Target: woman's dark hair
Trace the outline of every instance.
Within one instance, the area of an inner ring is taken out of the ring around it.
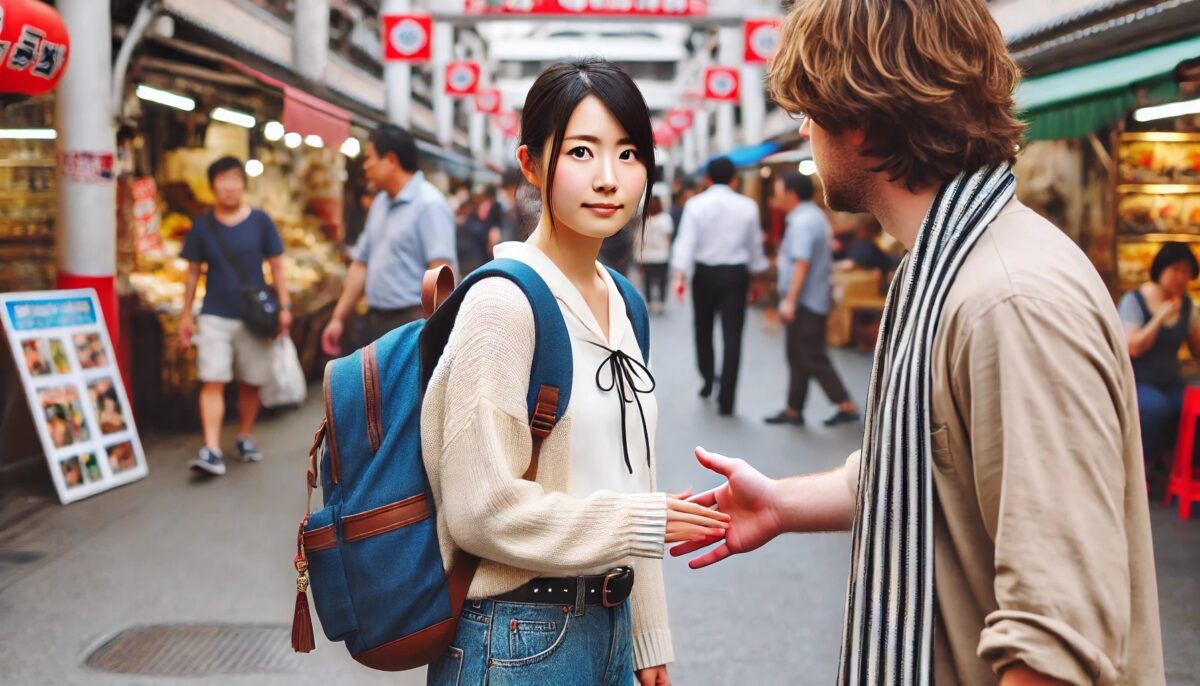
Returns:
[[[578,104],[589,95],[595,95],[613,115],[628,135],[647,173],[647,187],[653,181],[655,170],[654,149],[650,113],[643,96],[631,78],[615,64],[595,57],[553,64],[541,73],[529,91],[522,111],[520,144],[526,147],[531,158],[540,162],[548,158],[549,164],[544,186],[546,207],[552,207],[552,187],[568,121]],[[646,193],[642,211],[643,225],[648,212],[650,194]],[[553,216],[551,212],[551,225],[553,229]],[[548,140],[551,148],[546,150]]]
[[[244,182],[246,177],[243,164],[240,160],[232,156],[224,156],[213,162],[207,169],[207,176],[210,186],[214,183],[216,177],[226,172],[236,169],[241,173]]]
[[[794,169],[785,169],[779,173],[777,178],[781,180],[785,191],[794,192],[801,201],[811,201],[814,196],[814,185],[810,177],[804,175]]]
[[[373,146],[378,157],[383,158],[390,153],[394,155],[402,169],[408,172],[415,172],[418,168],[418,148],[412,134],[403,128],[393,124],[382,124],[371,133],[368,139]]]
[[[1163,244],[1153,260],[1150,272],[1151,280],[1157,282],[1164,271],[1175,263],[1184,262],[1189,266],[1193,279],[1200,275],[1200,265],[1188,245],[1180,242],[1168,242]]]

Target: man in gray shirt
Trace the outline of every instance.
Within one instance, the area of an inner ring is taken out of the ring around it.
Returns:
[[[365,346],[391,330],[421,317],[422,280],[426,270],[441,265],[454,265],[456,261],[456,238],[454,217],[443,194],[417,169],[418,153],[415,140],[409,132],[395,125],[385,124],[374,131],[366,144],[363,166],[365,174],[374,187],[379,189],[366,218],[365,227],[353,251],[353,261],[346,276],[343,292],[323,333],[322,346],[327,355],[341,355],[345,321],[365,291],[368,311],[353,339],[357,346]]]
[[[778,257],[779,314],[786,327],[786,353],[790,371],[790,380],[787,405],[784,410],[766,419],[767,424],[804,425],[803,413],[810,379],[815,377],[832,403],[837,406],[837,412],[824,422],[828,427],[859,420],[859,412],[833,367],[826,348],[826,332],[828,316],[832,306],[832,229],[823,211],[812,202],[814,187],[812,180],[794,170],[785,170],[774,180],[775,205],[787,212],[785,232]]]

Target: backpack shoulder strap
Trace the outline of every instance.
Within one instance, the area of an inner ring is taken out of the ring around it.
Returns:
[[[625,303],[627,315],[634,328],[636,337],[643,356],[643,362],[648,364],[650,360],[650,335],[649,317],[647,307],[640,293],[625,276],[610,267],[606,266]]]
[[[513,259],[497,259],[485,265],[468,276],[437,309],[427,322],[421,338],[422,389],[427,385],[449,337],[455,319],[469,289],[480,280],[491,277],[505,278],[516,284],[529,300],[535,323],[535,346],[527,395],[527,405],[531,431],[535,444],[535,454],[526,478],[536,477],[537,450],[564,414],[570,399],[573,377],[573,362],[569,335],[556,299],[546,284],[532,267]]]

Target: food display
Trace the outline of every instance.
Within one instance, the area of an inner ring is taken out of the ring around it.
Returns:
[[[0,271],[0,292],[23,290],[40,290],[53,288],[55,280],[55,248],[56,195],[55,188],[55,149],[53,140],[0,139],[0,260],[6,267]],[[32,101],[19,105],[11,106],[0,113],[0,128],[24,129],[50,127],[52,110],[45,101]]]
[[[1127,133],[1121,137],[1120,161],[1120,175],[1123,183],[1138,184],[1200,184],[1200,135],[1174,132]]]
[[[1118,152],[1119,176],[1116,188],[1116,205],[1118,288],[1123,292],[1148,281],[1150,264],[1163,243],[1173,241],[1189,243],[1200,260],[1200,134],[1177,132],[1143,132],[1122,134]],[[1199,280],[1192,290],[1200,291]]]

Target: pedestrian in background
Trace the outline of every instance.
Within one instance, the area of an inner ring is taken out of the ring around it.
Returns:
[[[684,179],[680,181],[678,190],[675,195],[673,201],[672,206],[669,213],[672,220],[674,229],[673,240],[677,239],[683,212],[687,202],[697,193],[696,185],[692,180]]]
[[[723,544],[691,562],[695,568],[760,546],[782,531],[854,530],[838,684],[1160,685],[1165,683],[1160,617],[1134,378],[1125,333],[1107,288],[1087,256],[1065,233],[1014,198],[1013,162],[1024,132],[1012,99],[1021,74],[983,0],[873,1],[799,0],[783,23],[768,82],[774,98],[787,112],[804,113],[828,208],[871,213],[909,252],[892,284],[874,366],[863,446],[837,470],[773,482],[745,462],[697,450],[702,463],[728,478],[725,484],[693,500],[734,515]]]
[[[703,383],[699,396],[706,398],[712,394],[717,377],[714,358],[713,331],[717,313],[721,317],[723,340],[723,362],[719,380],[718,413],[724,416],[732,415],[734,409],[744,327],[751,274],[761,274],[768,269],[757,203],[736,191],[736,169],[732,161],[721,156],[708,163],[707,174],[712,186],[689,200],[683,212],[671,263],[676,273],[676,291],[685,292],[688,275],[692,275],[695,341],[699,369]]]
[[[216,201],[212,210],[195,219],[180,254],[189,263],[178,341],[185,348],[194,342],[197,349],[197,372],[201,384],[199,407],[204,444],[190,464],[193,470],[218,476],[226,473],[219,433],[225,417],[225,386],[237,379],[238,434],[235,446],[240,461],[259,462],[263,456],[252,433],[261,405],[259,390],[271,378],[272,340],[251,333],[242,320],[245,292],[249,289],[266,289],[262,263],[268,263],[281,309],[277,336],[288,335],[292,319],[282,257],[283,247],[276,226],[267,214],[245,203],[246,177],[242,161],[228,156],[214,161],[206,173]],[[205,267],[206,292],[198,322],[193,322],[192,309],[199,280]]]
[[[786,213],[786,225],[778,256],[779,317],[785,326],[786,354],[790,375],[787,403],[782,411],[766,419],[767,424],[804,425],[804,412],[810,380],[816,379],[829,399],[837,408],[836,413],[824,421],[827,427],[859,420],[859,413],[829,357],[826,342],[827,322],[832,305],[833,231],[825,213],[813,202],[814,186],[812,179],[789,168],[775,178],[773,190],[775,205]]]
[[[353,261],[347,271],[342,294],[322,335],[322,348],[327,355],[341,355],[345,322],[365,292],[368,309],[353,340],[358,347],[365,346],[395,328],[422,317],[422,281],[426,270],[444,264],[453,266],[456,260],[456,236],[454,216],[445,198],[418,168],[418,150],[412,134],[397,126],[386,123],[375,130],[364,147],[363,171],[374,188],[379,189],[366,219],[366,225],[353,252]]]
[[[1181,412],[1185,387],[1179,353],[1185,343],[1194,357],[1200,356],[1200,319],[1187,292],[1189,282],[1200,276],[1200,265],[1187,244],[1169,241],[1162,246],[1151,264],[1150,281],[1125,294],[1119,302],[1119,311],[1125,327],[1136,382],[1143,453],[1148,468],[1157,467],[1161,455],[1169,446]]]
[[[522,240],[528,236],[522,235],[520,228],[520,221],[517,192],[521,182],[520,170],[512,168],[506,168],[502,174],[500,192],[497,196],[497,202],[500,208],[501,218],[500,228],[501,232],[499,243]]]
[[[650,200],[650,216],[646,219],[643,237],[635,246],[642,275],[644,293],[651,312],[660,313],[664,312],[669,276],[669,265],[674,224],[669,214],[664,211],[661,197],[653,194]]]

